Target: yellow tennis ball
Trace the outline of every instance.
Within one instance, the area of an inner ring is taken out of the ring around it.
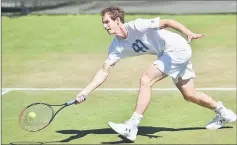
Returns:
[[[28,115],[29,118],[34,119],[36,118],[36,113],[34,112],[29,112]]]

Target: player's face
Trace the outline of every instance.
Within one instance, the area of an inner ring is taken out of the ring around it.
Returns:
[[[102,17],[102,21],[104,29],[109,33],[107,34],[113,35],[111,34],[116,34],[116,30],[117,32],[119,30],[118,21],[117,23],[115,19],[115,21],[111,19],[110,15],[107,13]]]

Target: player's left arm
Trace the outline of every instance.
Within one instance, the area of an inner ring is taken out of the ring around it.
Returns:
[[[205,35],[201,34],[198,34],[194,33],[187,28],[182,24],[174,20],[170,19],[160,19],[159,26],[160,30],[161,29],[169,27],[178,31],[186,35],[188,39],[188,43],[189,42],[194,39],[202,38]]]

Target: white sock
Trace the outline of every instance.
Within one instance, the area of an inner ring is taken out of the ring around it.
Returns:
[[[141,114],[136,113],[138,112],[134,112],[131,118],[129,119],[132,120],[133,124],[137,126],[138,126],[143,117],[143,115]]]
[[[221,111],[226,109],[222,103],[223,102],[217,102],[217,106],[215,110],[215,112],[221,112]]]

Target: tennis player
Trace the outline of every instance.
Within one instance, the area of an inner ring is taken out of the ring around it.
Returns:
[[[192,51],[189,42],[194,39],[202,38],[205,35],[194,33],[178,22],[170,19],[161,19],[157,17],[150,19],[143,19],[139,18],[133,21],[125,23],[124,18],[124,10],[118,7],[109,7],[101,10],[102,22],[103,26],[109,35],[114,35],[114,38],[109,48],[108,56],[104,63],[102,68],[98,70],[94,77],[89,83],[77,96],[78,103],[82,103],[86,100],[82,99],[90,93],[104,82],[114,66],[119,60],[123,58],[147,54],[152,54],[157,56],[157,60],[151,63],[141,77],[140,82],[140,86],[134,113],[131,116],[125,123],[118,123],[108,122],[109,126],[115,131],[121,135],[132,141],[135,141],[138,130],[138,126],[151,100],[152,85],[156,82],[162,80],[168,76],[172,77],[174,83],[183,95],[184,99],[188,101],[212,110],[216,113],[216,117],[211,122],[206,125],[206,129],[217,129],[222,127],[226,124],[236,121],[236,114],[232,111],[224,106],[221,102],[214,101],[210,96],[196,90],[194,86],[194,81],[195,73],[192,67],[192,63],[190,62]],[[169,27],[172,28],[182,33],[187,36],[188,41],[178,34],[165,30]]]

